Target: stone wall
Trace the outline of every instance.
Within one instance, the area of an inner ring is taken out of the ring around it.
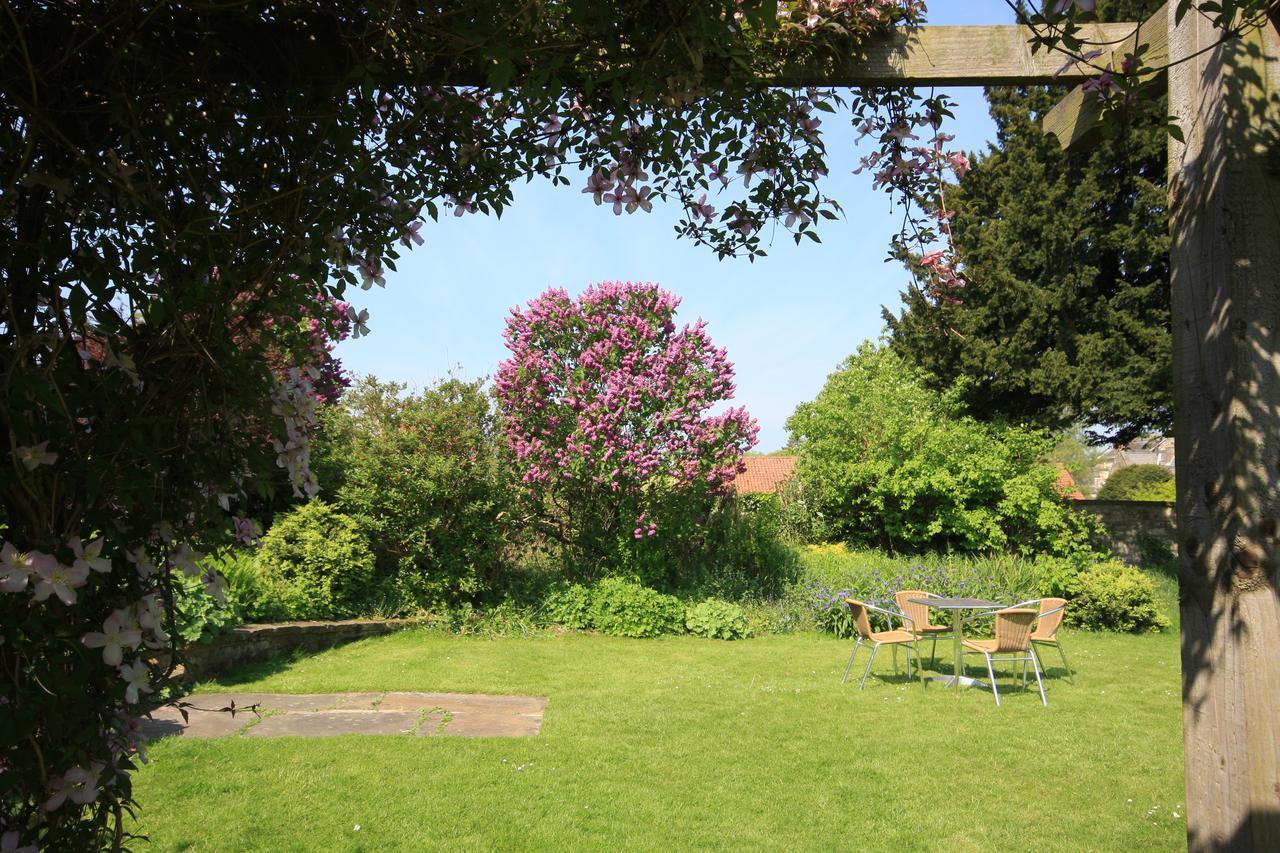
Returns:
[[[421,624],[418,620],[354,620],[330,622],[299,622],[247,625],[236,628],[209,641],[190,644],[185,651],[185,678],[204,679],[227,671],[242,664],[290,655],[296,651],[316,651],[356,640],[388,633]]]
[[[1137,563],[1141,558],[1140,541],[1146,537],[1165,543],[1177,553],[1176,518],[1173,502],[1115,501],[1086,500],[1073,502],[1079,510],[1092,514],[1099,520],[1108,533],[1108,544],[1116,555],[1126,562]]]

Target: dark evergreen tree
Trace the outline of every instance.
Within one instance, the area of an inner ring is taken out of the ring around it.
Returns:
[[[1057,87],[990,88],[987,93],[998,141],[984,154],[971,158],[974,168],[948,194],[955,243],[968,279],[957,304],[937,300],[913,286],[905,292],[902,313],[885,312],[895,351],[931,373],[939,389],[968,377],[965,402],[973,415],[1058,428],[1077,423],[1102,427],[1111,441],[1124,442],[1148,431],[1167,431],[1172,419],[1168,246],[1165,200],[1166,107],[1163,96],[1129,105],[1126,125],[1082,150],[1065,153],[1041,130],[1041,118],[1067,91]],[[1107,4],[1103,12],[1110,20],[1142,20],[1148,4],[1124,0]]]

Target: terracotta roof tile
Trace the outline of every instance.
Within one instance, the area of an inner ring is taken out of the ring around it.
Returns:
[[[1063,497],[1073,500],[1084,500],[1085,496],[1077,487],[1075,480],[1069,472],[1064,469],[1060,469],[1056,485]]]
[[[797,456],[749,456],[744,458],[746,469],[732,481],[733,490],[741,494],[772,493],[777,491],[794,476],[794,472]]]

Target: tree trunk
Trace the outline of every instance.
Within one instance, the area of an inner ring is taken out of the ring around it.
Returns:
[[[1169,70],[1169,110],[1178,118],[1186,143],[1171,140],[1169,154],[1176,450],[1188,845],[1191,850],[1280,850],[1280,599],[1277,595],[1277,567],[1280,563],[1280,288],[1280,103],[1280,43],[1274,26],[1213,48],[1221,34],[1193,11],[1176,27],[1170,2],[1170,60],[1177,64]]]

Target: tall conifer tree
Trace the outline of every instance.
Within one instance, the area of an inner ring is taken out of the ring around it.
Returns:
[[[1112,441],[1123,442],[1145,432],[1168,430],[1172,420],[1168,243],[1165,202],[1166,110],[1163,97],[1127,105],[1130,120],[1124,128],[1078,151],[1064,153],[1041,129],[1041,118],[1066,92],[1060,87],[989,88],[987,95],[998,138],[986,153],[973,158],[973,169],[947,195],[956,246],[965,266],[967,282],[956,303],[940,301],[912,286],[905,294],[901,314],[885,311],[894,350],[931,373],[940,388],[967,377],[966,401],[972,414],[1058,428],[1074,423],[1103,427]],[[1108,20],[1143,20],[1151,3],[1117,0],[1099,9]]]

